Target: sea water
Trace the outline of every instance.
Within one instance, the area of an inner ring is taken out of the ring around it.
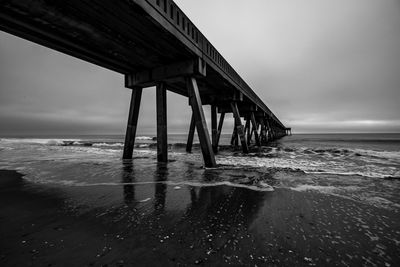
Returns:
[[[46,136],[24,137],[1,137],[0,142],[0,169],[10,169],[17,170],[25,175],[24,179],[32,184],[59,187],[115,186],[161,184],[177,189],[184,187],[215,187],[222,186],[257,191],[273,191],[277,188],[285,188],[297,191],[314,191],[322,194],[338,196],[385,209],[400,210],[400,134],[298,134],[280,139],[260,148],[252,147],[249,154],[245,154],[229,145],[231,135],[222,135],[220,151],[216,156],[217,168],[204,168],[200,148],[196,139],[192,153],[185,152],[186,135],[169,135],[169,162],[163,165],[157,163],[156,141],[153,135],[137,135],[133,160],[122,160],[122,154],[124,137],[117,135],[91,136]]]

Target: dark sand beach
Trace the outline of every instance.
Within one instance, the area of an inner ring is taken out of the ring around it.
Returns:
[[[346,198],[312,192],[299,192],[283,188],[270,192],[261,192],[238,187],[220,186],[198,188],[189,186],[175,187],[163,183],[143,185],[138,189],[131,185],[109,187],[105,186],[79,187],[65,189],[33,184],[25,180],[16,171],[0,170],[0,266],[184,266],[197,265],[218,266],[229,265],[258,266],[400,266],[400,222],[398,212],[362,204]],[[118,195],[123,199],[122,203],[104,204],[111,199]]]

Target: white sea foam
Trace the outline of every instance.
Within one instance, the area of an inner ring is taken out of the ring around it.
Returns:
[[[139,140],[153,140],[153,138],[152,137],[144,136],[139,136],[134,139]]]
[[[147,144],[139,144],[138,147],[141,148],[147,148],[150,146]]]
[[[279,149],[273,148],[272,149],[269,154],[279,153],[282,154],[287,154],[301,156],[311,155],[311,156],[315,155],[324,156],[345,156],[350,157],[355,156],[374,157],[384,159],[391,159],[400,160],[400,151],[396,151],[376,150],[356,148],[352,149],[352,148],[316,147],[300,147],[294,148],[288,147],[284,147]]]
[[[296,171],[300,170],[306,173],[319,174],[328,174],[352,176],[359,176],[375,178],[379,178],[398,177],[400,172],[399,168],[393,166],[393,162],[384,161],[382,160],[377,163],[362,159],[353,160],[345,158],[336,159],[331,157],[316,155],[318,156],[307,157],[300,155],[294,157],[285,155],[271,157],[257,156],[257,154],[252,154],[251,157],[241,156],[225,156],[217,157],[217,161],[219,164],[240,167],[253,167],[255,168],[264,167],[280,169],[290,169]]]
[[[78,139],[67,139],[69,140],[63,139],[58,139],[50,138],[52,139],[40,138],[0,138],[0,143],[9,144],[19,144],[17,143],[26,144],[32,144],[51,145],[60,145],[64,144],[64,141],[78,142],[82,140]]]
[[[122,143],[93,143],[93,147],[122,147],[125,145]]]
[[[241,188],[257,191],[267,192],[274,191],[273,187],[264,182],[254,185],[250,185],[237,183],[233,183],[228,181],[214,182],[206,182],[184,181],[161,181],[139,182],[126,183],[112,182],[102,182],[98,183],[80,182],[72,180],[60,180],[46,179],[42,177],[44,176],[34,178],[28,175],[24,179],[31,180],[35,180],[36,183],[51,184],[57,184],[67,186],[85,187],[100,186],[117,186],[132,185],[139,186],[155,184],[164,184],[175,187],[189,186],[194,187],[208,187],[225,186]]]
[[[373,206],[381,208],[393,209],[400,209],[400,204],[394,202],[387,199],[383,197],[377,196],[375,192],[367,191],[363,190],[363,188],[358,186],[325,186],[317,185],[303,184],[294,187],[290,187],[290,189],[299,192],[314,191],[319,193],[326,194],[358,202],[365,204],[367,203]]]
[[[80,153],[75,155],[76,156],[76,160],[84,160],[86,159],[81,157],[83,156],[78,156],[82,153],[88,155],[92,154],[95,155],[115,155],[120,154],[120,151],[108,148],[104,148],[88,146],[68,146],[64,147],[60,147],[54,148],[60,151],[62,151],[72,153],[72,158],[74,155],[74,153]]]
[[[308,191],[316,191],[324,193],[331,193],[338,188],[334,186],[329,186],[311,185],[304,184],[294,187],[291,188],[292,190],[301,192]]]
[[[308,170],[303,171],[308,174],[330,174],[334,175],[351,176],[359,176],[373,178],[384,178],[397,177],[398,173],[390,174],[385,174],[378,172],[367,171],[351,172],[340,171],[320,170],[316,171]]]

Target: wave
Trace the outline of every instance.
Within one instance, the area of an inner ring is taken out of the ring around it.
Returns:
[[[136,143],[135,148],[149,148],[150,146],[150,144],[137,144]]]
[[[242,167],[265,168],[271,168],[283,170],[300,171],[310,174],[326,174],[352,176],[359,176],[373,178],[382,178],[389,179],[392,177],[399,177],[400,173],[399,164],[388,161],[384,161],[376,163],[372,163],[366,160],[350,160],[347,158],[340,158],[340,159],[325,157],[305,157],[300,155],[290,156],[272,156],[264,155],[260,157],[255,155],[249,157],[244,155],[238,155],[234,156],[227,156],[217,157],[218,164],[230,166]]]
[[[327,186],[313,185],[303,184],[295,187],[289,188],[295,191],[303,192],[306,191],[317,191],[323,193],[331,193],[336,190],[337,190],[337,187],[333,186]]]
[[[239,152],[232,152],[232,146],[222,146],[223,148],[216,158],[218,165],[259,168],[273,168],[283,170],[299,171],[310,174],[328,174],[346,176],[359,176],[376,178],[395,179],[400,176],[400,151],[391,151],[354,148],[322,147],[311,147],[303,146],[299,147],[287,145],[283,146],[275,146],[263,147],[248,154],[243,154]],[[0,138],[0,149],[5,152],[11,149],[27,149],[17,144],[29,144],[40,145],[34,151],[40,150],[42,155],[46,155],[46,149],[50,153],[59,153],[69,158],[79,159],[84,155],[94,154],[99,155],[120,155],[124,143],[119,139],[97,139],[90,140],[86,139],[28,138]],[[179,141],[173,144],[169,144],[169,155],[172,161],[199,161],[201,151],[190,154],[184,152],[185,143]],[[135,143],[135,152],[156,154],[156,142],[148,141],[153,139],[148,136],[138,136],[137,139],[145,141]],[[200,144],[194,144],[194,147],[198,148]]]
[[[139,136],[134,139],[139,140],[150,140],[155,141],[155,137],[143,136]]]
[[[111,141],[113,142],[99,140],[99,141],[95,140],[75,138],[0,138],[0,143],[7,144],[28,144],[51,145],[61,145],[68,146],[79,145],[83,145],[104,146],[123,146],[125,143],[118,141]],[[136,140],[140,140],[155,141],[153,137],[144,136],[140,136],[135,138]]]
[[[124,143],[119,142],[111,143],[107,143],[101,142],[103,143],[93,143],[93,146],[96,147],[123,147],[124,145]]]
[[[399,174],[400,176],[400,172],[396,172],[394,175],[390,174],[385,174],[380,172],[366,171],[353,172],[349,171],[348,172],[337,170],[339,171],[325,170],[314,170],[316,171],[311,170],[307,170],[303,173],[310,174],[328,174],[346,176],[359,176],[373,178],[381,178],[389,180],[391,179],[396,180]]]
[[[355,151],[363,156],[367,156],[385,159],[391,159],[400,160],[400,151],[383,151],[369,150],[359,149],[355,149]]]
[[[262,150],[262,152],[275,153],[294,153],[310,155],[321,155],[344,156],[353,156],[357,157],[362,156],[370,156],[382,158],[387,159],[400,159],[400,151],[393,151],[361,149],[355,148],[357,149],[345,148],[321,148],[301,147],[297,148],[289,147],[279,147],[275,148],[267,147]]]
[[[310,147],[263,147],[259,152],[248,154],[251,157],[258,157],[262,158],[275,157],[279,155],[286,154],[294,156],[311,156],[315,155],[318,156],[341,157],[366,157],[392,160],[396,160],[400,161],[400,151],[385,151],[362,149],[338,148],[328,148],[318,147],[314,148]],[[97,141],[79,139],[41,138],[0,138],[0,144],[24,143],[29,144],[49,145],[72,146],[83,146],[106,147],[122,147],[125,142],[117,141],[103,141],[101,140]],[[178,142],[168,145],[177,149],[186,147],[186,143],[181,142]],[[154,141],[152,136],[138,136],[135,140],[148,141]],[[143,143],[137,143],[141,145],[136,147],[154,147],[155,142],[147,142]],[[221,146],[220,150],[224,151],[232,149],[232,146]],[[194,148],[198,148],[199,144],[193,144]]]
[[[61,139],[57,139],[53,138],[49,139],[45,138],[0,138],[0,143],[7,144],[31,144],[50,145],[62,145],[66,143],[73,143],[83,141],[80,139],[67,139],[69,140]]]

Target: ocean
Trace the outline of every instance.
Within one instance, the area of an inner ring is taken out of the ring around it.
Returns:
[[[258,191],[272,191],[276,188],[287,188],[291,190],[302,191],[312,190],[324,194],[329,194],[351,199],[372,205],[392,209],[400,209],[399,181],[400,177],[400,134],[298,134],[285,137],[259,149],[253,147],[248,155],[230,147],[230,134],[222,135],[220,153],[215,157],[220,168],[208,169],[202,167],[202,158],[198,142],[195,140],[193,153],[185,153],[186,135],[169,135],[169,158],[168,169],[171,174],[164,183],[175,186],[190,186],[205,187],[223,185],[234,187],[242,187]],[[157,173],[156,144],[152,135],[137,136],[133,160],[128,162],[121,160],[124,136],[116,135],[98,136],[43,136],[0,139],[0,169],[9,169],[16,170],[25,175],[24,179],[36,184],[60,185],[73,187],[103,185],[115,186],[125,184],[122,179],[125,165],[131,163],[135,170],[135,183],[154,183],[154,173]]]
[[[198,141],[194,146],[193,153],[185,153],[186,135],[169,135],[169,163],[156,163],[156,142],[151,135],[138,136],[132,160],[122,160],[123,136],[68,136],[4,137],[0,138],[0,251],[4,266],[65,264],[75,266],[184,266],[191,265],[224,266],[399,266],[400,255],[400,134],[297,134],[280,139],[262,148],[251,147],[249,155],[229,146],[230,135],[222,135],[220,151],[216,157],[218,168],[204,168]],[[14,172],[1,170],[17,170],[23,177]]]

